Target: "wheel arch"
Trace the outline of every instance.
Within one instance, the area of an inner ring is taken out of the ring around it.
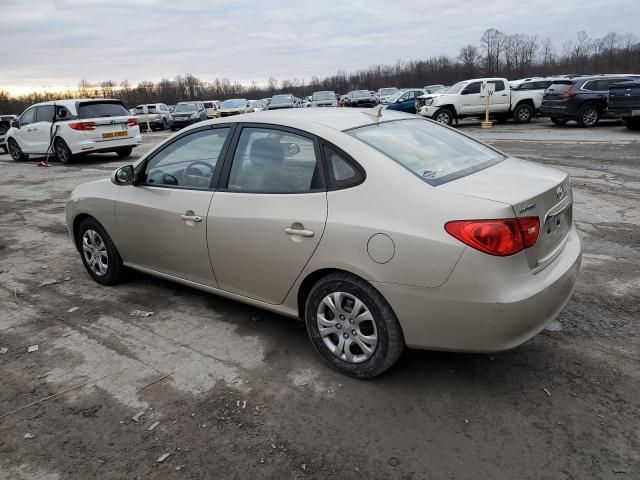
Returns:
[[[297,290],[297,303],[298,315],[302,320],[306,301],[311,290],[315,284],[323,278],[331,274],[338,273],[347,274],[367,283],[374,289],[384,298],[384,296],[372,283],[362,276],[348,270],[341,268],[327,267],[329,268],[321,268],[308,273],[301,282]]]

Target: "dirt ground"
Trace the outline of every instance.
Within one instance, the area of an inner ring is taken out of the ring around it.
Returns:
[[[574,296],[556,322],[538,336],[516,349],[496,356],[408,351],[394,369],[374,381],[360,381],[341,376],[325,366],[306,338],[304,324],[138,273],[119,287],[100,287],[87,276],[66,232],[63,207],[71,190],[81,183],[104,176],[123,163],[114,155],[96,156],[73,165],[36,168],[34,161],[14,163],[8,155],[0,155],[0,344],[0,419],[0,479],[243,479],[248,478],[439,479],[639,479],[640,470],[640,136],[616,124],[589,129],[555,127],[543,119],[526,126],[503,125],[486,132],[470,122],[460,128],[522,158],[554,166],[570,173],[575,194],[575,219],[584,242],[584,263]],[[136,157],[165,137],[167,133],[147,133]],[[90,383],[10,415],[5,413],[86,382]],[[149,317],[130,316],[133,309],[155,312]],[[38,344],[38,351],[27,353],[27,346]]]

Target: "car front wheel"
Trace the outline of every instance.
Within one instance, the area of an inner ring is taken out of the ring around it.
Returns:
[[[529,123],[533,115],[533,109],[530,105],[526,104],[521,104],[516,107],[513,113],[513,118],[516,123]]]
[[[452,113],[449,109],[445,108],[440,108],[442,109],[437,110],[433,117],[436,122],[447,125],[452,125],[454,118]]]
[[[377,290],[362,279],[346,273],[334,273],[324,277],[314,285],[309,294],[305,305],[304,318],[309,336],[314,346],[327,363],[340,372],[347,375],[360,378],[371,378],[381,374],[391,367],[400,357],[405,347],[402,330],[391,307]]]
[[[76,240],[82,259],[84,266],[91,277],[97,282],[104,285],[113,285],[118,283],[122,279],[125,269],[120,255],[107,232],[94,218],[86,218],[80,225],[78,229]]]
[[[10,138],[7,142],[9,153],[13,160],[17,162],[20,161],[24,161],[28,160],[29,156],[23,153],[21,149],[16,140]]]
[[[595,126],[598,122],[600,118],[600,112],[598,108],[592,105],[587,105],[582,107],[578,113],[577,123],[581,127],[591,127]]]

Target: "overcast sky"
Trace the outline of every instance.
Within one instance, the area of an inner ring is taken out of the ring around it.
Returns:
[[[584,29],[594,38],[612,30],[640,36],[640,0],[538,0],[534,2],[499,0],[315,0],[0,0],[0,25],[2,52],[0,67],[0,86],[16,93],[35,88],[74,88],[82,78],[92,82],[127,79],[132,83],[191,73],[204,80],[225,77],[247,83],[253,80],[264,82],[271,75],[280,80],[333,74],[340,69],[348,71],[372,65],[444,54],[456,56],[461,46],[478,42],[485,28],[495,27],[507,33],[526,33],[552,37],[558,46]]]

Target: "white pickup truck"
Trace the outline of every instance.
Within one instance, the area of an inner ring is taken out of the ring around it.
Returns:
[[[416,110],[419,115],[427,117],[444,124],[450,125],[457,119],[469,117],[483,117],[485,113],[486,98],[481,88],[484,82],[493,83],[496,89],[490,99],[490,116],[500,122],[506,122],[510,117],[517,123],[528,123],[541,106],[544,90],[525,90],[521,91],[511,90],[507,79],[501,78],[481,78],[462,81],[455,84],[442,94],[420,96],[416,101]]]

